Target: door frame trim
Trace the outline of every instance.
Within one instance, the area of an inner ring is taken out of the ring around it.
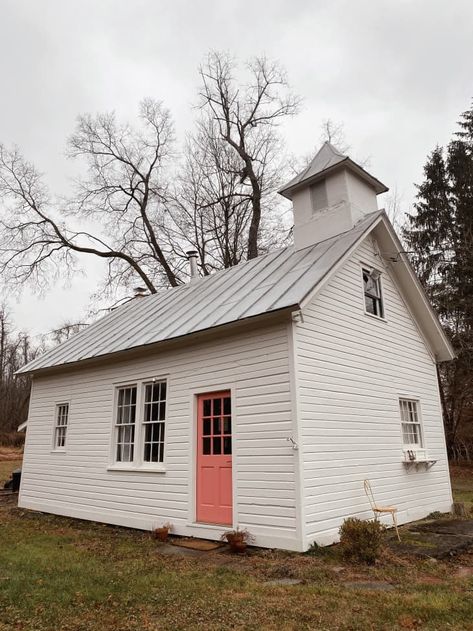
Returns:
[[[212,528],[220,531],[224,529],[234,529],[238,523],[237,517],[239,512],[237,499],[238,493],[238,468],[237,449],[236,430],[237,426],[236,397],[236,387],[234,382],[228,382],[197,388],[189,389],[189,420],[190,424],[189,431],[189,457],[188,480],[189,486],[188,499],[188,514],[187,523],[193,527]],[[223,391],[230,391],[232,411],[232,502],[233,506],[232,517],[232,524],[227,526],[221,526],[197,521],[197,459],[198,437],[197,425],[198,419],[198,396]]]

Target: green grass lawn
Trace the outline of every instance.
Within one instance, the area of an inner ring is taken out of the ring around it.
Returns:
[[[200,630],[260,629],[289,630],[319,629],[352,631],[414,629],[449,630],[473,630],[473,579],[457,575],[458,566],[473,566],[473,554],[448,562],[412,561],[386,553],[380,563],[372,567],[349,565],[332,553],[316,556],[264,551],[241,557],[215,552],[192,558],[162,555],[159,544],[146,533],[24,511],[11,504],[0,506],[0,631],[138,631],[191,629]],[[388,581],[395,589],[391,591],[352,591],[346,581]],[[268,581],[286,576],[302,579],[302,584],[291,586],[267,585]],[[6,472],[18,464],[7,463]],[[2,464],[0,479],[6,471]]]

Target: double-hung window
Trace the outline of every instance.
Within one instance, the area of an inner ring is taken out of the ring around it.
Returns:
[[[407,399],[401,398],[399,401],[404,448],[408,450],[419,448],[423,448],[423,441],[421,424],[420,420],[419,405],[418,401],[413,399]]]
[[[116,462],[133,462],[135,449],[135,427],[137,399],[137,386],[120,387],[118,391],[116,417]]]
[[[143,458],[144,462],[155,462],[162,463],[164,460],[164,444],[165,428],[166,406],[166,381],[145,384],[144,409],[144,453]]]
[[[65,449],[68,420],[69,410],[69,404],[67,403],[56,404],[55,422],[54,443],[54,448],[60,450]]]
[[[164,463],[165,437],[165,427],[167,407],[167,384],[165,380],[155,380],[151,381],[141,381],[132,385],[121,386],[117,388],[116,398],[114,446],[115,454],[114,459],[115,463],[127,463],[132,467],[137,467]]]
[[[363,267],[362,272],[364,293],[365,311],[369,314],[376,316],[380,318],[384,318],[384,308],[381,287],[381,274],[376,270]]]

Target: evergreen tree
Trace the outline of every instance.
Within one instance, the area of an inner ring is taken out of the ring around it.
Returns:
[[[439,366],[439,380],[449,454],[455,458],[473,456],[473,107],[463,113],[459,122],[459,130],[445,149],[437,146],[428,157],[424,170],[424,181],[418,187],[417,200],[414,213],[408,216],[407,226],[404,230],[404,237],[411,254],[411,259],[450,338],[457,354],[456,360]]]

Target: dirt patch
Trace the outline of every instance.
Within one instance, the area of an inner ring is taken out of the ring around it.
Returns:
[[[473,548],[473,520],[461,520],[445,519],[415,524],[402,532],[401,543],[394,539],[389,540],[389,548],[397,554],[422,558],[434,558],[439,559],[457,556]]]
[[[415,528],[416,531],[443,534],[459,535],[473,538],[473,520],[459,520],[448,519],[444,520],[439,520],[416,525]]]

